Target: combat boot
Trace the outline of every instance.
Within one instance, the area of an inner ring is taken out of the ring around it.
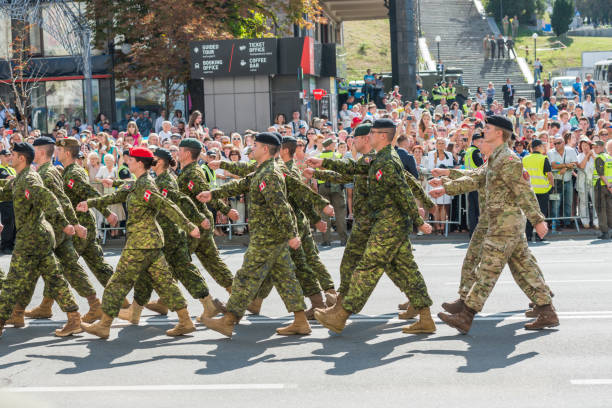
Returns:
[[[528,317],[537,317],[537,315],[538,313],[532,310],[528,310],[525,312],[525,316]],[[528,309],[534,309],[536,306],[537,305],[533,302],[529,302]],[[553,299],[555,295],[554,294],[550,289],[549,291],[551,299],[552,297]],[[529,316],[528,314],[529,312]]]
[[[81,328],[86,332],[94,335],[99,337],[103,339],[108,339],[110,333],[110,329],[112,324],[113,318],[103,312],[101,319],[97,322],[92,324],[81,323]]]
[[[306,316],[307,320],[314,320],[314,315],[315,309],[325,309],[326,305],[323,301],[323,297],[321,293],[320,292],[313,295],[309,297],[309,298],[311,302],[311,308],[306,311]]]
[[[540,330],[549,327],[555,327],[559,325],[559,320],[557,315],[551,304],[542,306],[537,306],[533,309],[538,313],[536,320],[530,323],[525,324],[525,330]]]
[[[179,319],[178,324],[172,329],[166,331],[166,335],[175,337],[194,332],[196,329],[194,324],[189,315],[187,308],[184,308],[176,311]]]
[[[121,309],[125,309],[129,308],[130,304],[130,303],[127,298],[124,298],[121,308]]]
[[[25,311],[24,307],[18,304],[16,304],[13,310],[10,318],[4,323],[7,325],[11,325],[15,328],[21,328],[25,326],[24,315]]]
[[[451,303],[444,302],[442,305],[443,309],[449,313],[454,314],[458,313],[462,311],[464,307],[464,302],[462,299],[458,299]]]
[[[460,313],[452,314],[438,313],[439,318],[450,326],[457,329],[461,334],[467,334],[471,327],[476,311],[466,306],[465,305],[463,309]]]
[[[419,310],[418,313],[420,317],[418,321],[409,326],[403,328],[401,332],[408,334],[431,334],[436,332],[436,326],[431,316],[430,309],[428,306]]]
[[[403,312],[398,313],[398,318],[404,320],[408,320],[413,319],[420,313],[410,304],[409,303],[408,309]]]
[[[94,295],[87,297],[87,299],[90,307],[89,311],[83,316],[81,318],[82,321],[86,323],[92,323],[101,318],[103,311],[102,313],[101,303],[99,299]]]
[[[230,286],[225,288],[227,292],[231,295],[232,291],[232,287]]]
[[[351,313],[342,307],[337,308],[333,308],[328,311],[321,311],[315,310],[315,316],[316,320],[320,322],[323,326],[336,333],[340,333],[342,332]]]
[[[152,302],[148,302],[144,307],[160,315],[166,316],[167,315],[169,310],[167,306],[165,305],[161,299],[156,300],[158,301]]]
[[[62,329],[55,330],[55,335],[59,337],[66,337],[71,335],[80,333],[84,330],[81,327],[81,318],[78,312],[67,312],[68,321]]]
[[[138,325],[143,308],[144,307],[140,305],[135,301],[126,309],[122,309],[119,311],[118,318],[124,320],[126,320],[133,324]]]
[[[230,338],[232,337],[233,328],[237,324],[238,320],[233,313],[227,311],[221,318],[211,319],[206,318],[202,319],[202,323],[208,328],[215,331],[220,333]]]
[[[404,303],[398,305],[398,309],[401,310],[407,310],[410,305],[410,301],[409,300]]]
[[[2,336],[4,327],[5,325],[5,320],[0,319],[0,337]]]
[[[44,297],[40,305],[33,309],[29,311],[25,311],[25,317],[36,319],[47,319],[52,317],[52,306],[54,302],[53,298]]]
[[[260,312],[264,298],[255,298],[247,307],[247,309],[251,314],[258,315]]]
[[[307,335],[311,333],[311,328],[309,324],[304,311],[294,312],[294,321],[288,326],[276,329],[277,334],[282,335]]]
[[[337,300],[337,292],[333,288],[325,291],[326,304],[329,308],[330,307],[334,306]]]
[[[225,313],[226,309],[225,305],[219,299],[214,299],[209,295],[204,298],[198,300],[202,303],[204,309],[202,315],[196,318],[197,321],[201,323],[203,318],[211,318],[221,313]]]

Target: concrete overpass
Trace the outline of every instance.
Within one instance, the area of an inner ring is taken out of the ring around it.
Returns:
[[[388,10],[385,0],[330,0],[321,2],[329,15],[337,21],[373,20],[380,19],[384,19],[388,18]]]

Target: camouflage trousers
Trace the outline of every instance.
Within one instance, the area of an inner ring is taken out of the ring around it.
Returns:
[[[467,251],[463,261],[461,272],[461,278],[458,292],[461,299],[465,300],[469,291],[476,280],[476,272],[477,268],[480,263],[482,255],[482,248],[489,226],[478,223],[471,237]]]
[[[251,244],[246,251],[242,267],[237,272],[232,287],[232,292],[227,304],[227,310],[235,315],[239,320],[242,316],[248,305],[255,297],[266,278],[270,275],[272,281],[289,312],[293,312],[305,310],[306,306],[304,302],[302,289],[295,275],[293,263],[289,252],[288,245],[283,243],[271,246]]]
[[[340,285],[338,291],[344,298],[348,293],[350,288],[351,280],[354,271],[362,257],[367,244],[371,229],[370,225],[366,226],[359,222],[355,221],[347,242],[340,265]]]
[[[221,258],[214,240],[212,229],[206,230],[200,228],[201,237],[197,242],[197,246],[194,251],[196,256],[206,270],[221,287],[227,288],[232,286],[233,281],[233,277],[231,272],[225,263]]]
[[[64,237],[54,250],[55,255],[59,263],[61,273],[70,286],[77,292],[79,296],[86,298],[96,294],[95,290],[92,285],[85,271],[78,262],[79,257],[73,246],[72,237]],[[31,301],[32,297],[34,293],[35,285],[33,285],[30,291],[24,292],[23,297],[19,299],[17,303],[24,306],[28,305]],[[44,297],[52,298],[51,288],[51,284],[46,280],[46,276],[43,275],[44,285]]]
[[[306,261],[312,270],[322,290],[326,291],[335,288],[334,283],[330,274],[320,258],[318,249],[313,237],[309,225],[301,237],[302,247],[306,257]],[[328,229],[332,227],[329,224]]]
[[[6,277],[6,275],[0,268],[0,290],[2,290],[2,286]]]
[[[86,264],[100,283],[104,286],[106,285],[113,274],[113,269],[104,259],[104,255],[101,247],[97,240],[87,239],[82,239],[76,236],[73,236],[73,244],[74,248],[79,255],[82,256]],[[95,229],[90,231],[88,228],[88,235],[96,233]]]
[[[196,266],[193,264],[186,237],[177,242],[167,242],[163,250],[164,256],[170,266],[170,270],[174,278],[186,288],[194,299],[201,299],[209,296],[209,291],[204,278]],[[138,304],[143,305],[149,302],[153,289],[153,280],[149,274],[142,274],[137,281],[134,288],[134,299]]]
[[[112,317],[117,317],[123,301],[141,275],[148,274],[151,278],[154,288],[168,308],[173,311],[185,308],[186,304],[181,292],[173,278],[161,249],[124,249],[119,260],[116,270],[106,286],[102,301],[102,311]]]
[[[524,233],[510,235],[494,235],[487,232],[482,247],[482,258],[476,273],[476,279],[465,299],[465,304],[479,313],[494,287],[505,265],[508,264],[514,279],[529,299],[539,306],[551,304],[550,290],[546,284],[537,262],[528,247],[526,237]]]
[[[366,245],[364,252],[355,269],[352,276],[349,290],[343,302],[343,308],[353,313],[359,313],[366,303],[381,276],[385,272],[397,287],[409,298],[412,305],[418,310],[422,308],[431,306],[432,302],[428,294],[425,282],[414,259],[408,234],[408,229],[406,225],[398,224],[396,220],[381,219],[374,224]]]
[[[33,291],[39,276],[43,276],[45,281],[49,283],[49,292],[51,296],[58,304],[63,312],[73,312],[78,310],[78,306],[74,299],[67,283],[62,276],[60,272],[59,264],[55,256],[51,251],[46,254],[21,253],[17,249],[13,253],[8,274],[4,282],[3,289],[0,295],[0,320],[7,320],[10,316],[14,307],[18,300],[24,297],[24,293],[34,292]]]

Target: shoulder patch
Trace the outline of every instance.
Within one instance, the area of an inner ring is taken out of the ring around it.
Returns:
[[[74,179],[70,179],[68,183],[67,182],[67,186],[71,189],[73,188],[74,184]]]
[[[166,189],[162,189],[161,194],[163,195],[161,196],[167,197],[168,190]]]
[[[144,194],[144,200],[148,202],[150,198],[152,193],[151,192],[150,190],[146,190]]]
[[[25,192],[25,198],[29,200],[30,193],[29,190],[26,189]]]
[[[375,176],[377,181],[379,181],[382,176],[383,176],[383,172],[382,169],[380,169],[376,172]]]
[[[188,189],[191,191],[193,189],[194,185],[193,181],[191,179],[187,185]]]
[[[264,190],[266,188],[266,184],[265,181],[263,181],[259,184],[259,188],[260,192]]]

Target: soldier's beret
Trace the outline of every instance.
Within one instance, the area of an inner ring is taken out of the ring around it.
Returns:
[[[179,147],[189,148],[190,149],[201,150],[202,148],[202,143],[198,140],[194,138],[187,138],[185,139],[184,139],[180,142]]]
[[[26,155],[33,159],[35,154],[34,149],[32,145],[26,142],[18,142],[20,143],[15,143],[13,147],[13,151],[16,152]]]
[[[10,151],[6,149],[2,149],[1,151],[0,149],[0,156],[7,156],[11,155],[11,152]]]
[[[360,124],[360,125],[356,127],[354,131],[354,135],[355,137],[368,135],[370,133],[371,125],[369,124]]]
[[[291,136],[286,136],[282,137],[282,144],[289,143],[297,143],[297,139],[295,137]]]
[[[125,156],[129,156],[130,154],[130,149],[124,149],[122,154]]]
[[[79,147],[80,145],[79,141],[77,139],[70,137],[67,137],[59,139],[54,143],[58,146],[65,147]]]
[[[153,158],[153,154],[149,149],[140,147],[135,147],[131,149],[130,148],[130,153],[129,153],[131,157],[140,158]]]
[[[543,144],[542,140],[536,139],[531,142],[531,147],[534,148],[541,146]]]
[[[499,128],[510,131],[511,133],[513,130],[513,126],[511,121],[505,117],[504,116],[496,115],[491,115],[493,116],[488,116],[486,119],[486,123]]]
[[[387,118],[382,118],[384,119],[379,119],[375,120],[373,125],[372,128],[375,129],[395,129],[395,124],[392,120]]]
[[[154,156],[165,160],[170,161],[172,158],[171,154],[169,150],[164,148],[157,148],[154,153]]]
[[[261,133],[256,134],[255,141],[260,143],[267,144],[275,146],[280,146],[281,142],[281,141],[274,133],[270,132],[261,132]]]
[[[34,146],[53,145],[55,145],[55,140],[51,138],[46,136],[42,136],[34,140],[33,145]]]

